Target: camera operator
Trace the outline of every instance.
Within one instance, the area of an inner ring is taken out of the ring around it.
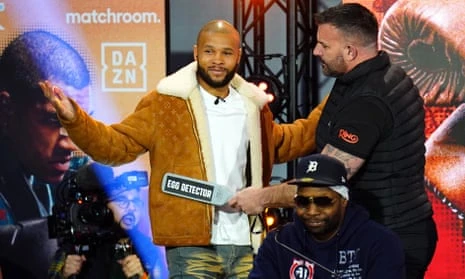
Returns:
[[[128,175],[123,174],[112,183],[103,186],[106,207],[111,211],[114,222],[110,227],[111,234],[104,232],[98,232],[97,237],[103,239],[88,245],[77,245],[73,241],[63,242],[55,256],[55,260],[49,270],[49,278],[124,278],[139,279],[148,278],[153,269],[165,258],[148,236],[139,231],[137,227],[141,219],[143,202],[140,193],[140,183],[128,183]],[[95,215],[107,215],[101,213]],[[111,236],[101,236],[106,234]]]

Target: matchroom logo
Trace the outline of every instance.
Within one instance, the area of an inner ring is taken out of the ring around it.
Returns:
[[[101,47],[102,67],[102,91],[107,92],[147,92],[147,81],[146,66],[147,62],[146,55],[146,43],[141,43],[128,42],[126,43],[102,43]]]

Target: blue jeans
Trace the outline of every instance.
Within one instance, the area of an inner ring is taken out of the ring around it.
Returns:
[[[252,268],[253,262],[253,254],[252,247],[248,246],[220,245],[197,247],[179,247],[167,248],[166,251],[170,278],[199,278],[206,279],[210,278],[214,279],[221,278],[247,278]]]

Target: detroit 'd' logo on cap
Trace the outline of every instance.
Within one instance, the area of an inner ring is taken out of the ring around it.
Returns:
[[[318,166],[318,162],[316,161],[309,161],[308,164],[307,168],[306,173],[314,172],[317,171]]]
[[[308,163],[305,173],[308,174],[317,172],[319,167],[319,162],[315,160],[309,160]],[[314,181],[315,179],[316,178],[304,177],[301,179],[303,182],[307,182],[310,183]],[[347,182],[345,177],[340,175],[339,180],[342,184],[345,184]],[[322,169],[321,171],[323,171]],[[324,168],[324,165],[323,166]]]

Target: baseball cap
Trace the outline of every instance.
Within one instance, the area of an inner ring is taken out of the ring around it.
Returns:
[[[127,191],[135,189],[138,190],[142,187],[148,186],[149,182],[148,181],[148,176],[147,171],[129,171],[123,173],[115,178],[112,183],[106,186],[106,193],[110,199],[115,197]]]
[[[288,183],[296,185],[300,187],[310,186],[313,187],[344,186],[348,187],[347,178],[347,173],[344,164],[338,160],[329,156],[321,154],[313,154],[308,156],[301,158],[298,164],[296,172],[296,179]]]

